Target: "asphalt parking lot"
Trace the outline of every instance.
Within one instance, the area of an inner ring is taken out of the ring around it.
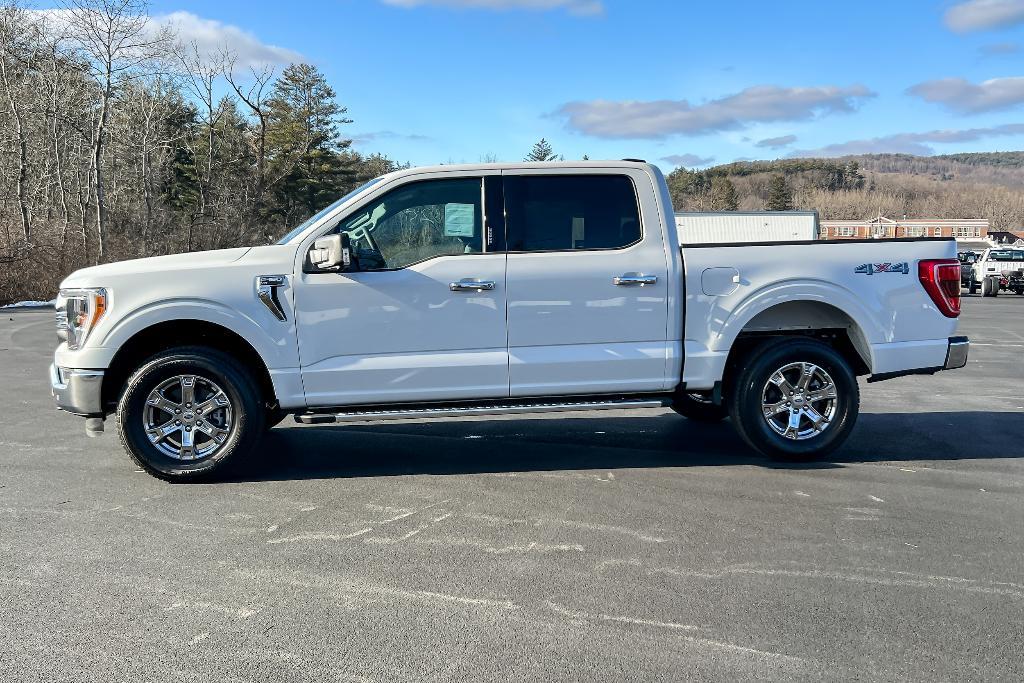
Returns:
[[[343,681],[864,679],[869,680],[1022,680],[1024,669],[1024,296],[965,297],[961,328],[974,342],[966,370],[863,385],[862,418],[852,440],[826,463],[783,467],[748,452],[726,424],[706,428],[666,411],[328,427],[285,427],[270,433],[259,457],[229,482],[170,486],[136,470],[111,433],[87,440],[81,419],[54,411],[45,373],[55,341],[51,311],[0,311],[0,681],[220,680]]]

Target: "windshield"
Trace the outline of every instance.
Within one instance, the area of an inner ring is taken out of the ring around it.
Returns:
[[[379,182],[382,177],[377,177],[358,187],[312,216],[293,229],[275,243],[281,245],[286,244],[294,239],[307,228],[315,223],[331,212],[336,208],[364,190]]]
[[[988,261],[999,261],[1003,262],[1014,261],[1024,261],[1024,250],[994,250],[989,252],[988,257]]]

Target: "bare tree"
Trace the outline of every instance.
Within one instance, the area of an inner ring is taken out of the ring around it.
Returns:
[[[17,150],[18,168],[16,178],[16,191],[22,228],[22,236],[26,244],[31,245],[32,239],[31,214],[27,198],[28,170],[28,133],[23,95],[28,92],[27,83],[31,76],[31,65],[33,46],[38,40],[40,32],[39,24],[25,8],[15,4],[0,6],[0,46],[2,50],[0,57],[0,79],[13,128]]]
[[[99,109],[92,138],[90,168],[96,199],[95,223],[98,243],[98,260],[102,261],[106,254],[106,228],[108,223],[105,174],[103,160],[112,103],[117,90],[125,83],[146,73],[146,67],[166,54],[174,38],[168,26],[153,27],[147,14],[148,4],[143,0],[67,0],[63,6],[66,11],[66,27],[68,35],[86,61],[100,90]]]
[[[254,136],[254,155],[256,160],[255,181],[251,211],[253,219],[259,214],[267,187],[266,161],[267,155],[267,135],[269,123],[270,111],[267,105],[267,101],[271,93],[275,70],[271,65],[264,65],[258,69],[254,66],[250,66],[251,80],[246,84],[242,84],[234,72],[238,56],[225,49],[223,56],[224,75],[230,86],[256,119],[257,127]]]

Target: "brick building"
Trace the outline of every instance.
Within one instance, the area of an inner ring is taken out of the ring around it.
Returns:
[[[953,237],[961,241],[983,241],[987,239],[989,231],[989,221],[985,219],[955,219],[919,218],[894,220],[880,215],[874,218],[866,220],[820,220],[820,239],[855,239],[907,237]]]

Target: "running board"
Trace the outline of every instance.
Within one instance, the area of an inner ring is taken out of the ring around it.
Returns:
[[[476,404],[457,406],[450,405],[431,407],[391,408],[387,407],[339,409],[329,412],[312,412],[294,415],[296,422],[307,424],[342,423],[427,418],[451,418],[486,415],[499,415],[622,409],[661,408],[671,405],[671,396],[654,398],[623,398],[612,400],[581,400],[562,402],[543,401],[521,402],[497,402],[493,404]]]

